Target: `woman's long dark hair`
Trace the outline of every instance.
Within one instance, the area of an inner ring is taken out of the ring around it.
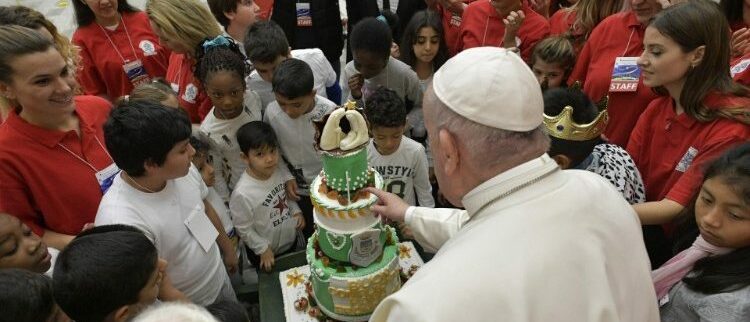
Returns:
[[[735,291],[750,286],[750,246],[737,249],[727,254],[706,257],[696,262],[690,273],[682,280],[691,290],[705,294],[712,294]],[[746,203],[750,203],[750,143],[744,143],[726,152],[710,164],[706,170],[704,180],[715,178],[730,186]],[[697,195],[683,213],[675,233],[676,251],[680,251],[690,247],[699,234],[694,212]]]
[[[445,43],[445,36],[440,15],[433,11],[429,10],[425,10],[415,13],[405,28],[400,46],[400,51],[401,55],[400,60],[413,68],[416,63],[416,57],[412,46],[417,43],[418,35],[420,30],[425,27],[429,27],[435,30],[440,40],[437,53],[433,60],[433,69],[436,71],[447,61],[448,57],[447,47]]]
[[[95,21],[96,18],[93,12],[83,1],[79,0],[72,0],[77,23],[79,28],[86,26]],[[128,4],[127,0],[118,0],[118,5],[117,10],[119,13],[128,12],[136,12],[140,10]]]
[[[743,21],[743,0],[721,0],[720,3],[721,8],[729,23],[732,24],[738,22]]]

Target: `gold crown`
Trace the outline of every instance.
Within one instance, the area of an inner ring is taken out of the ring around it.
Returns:
[[[576,141],[585,141],[594,139],[600,136],[607,124],[608,120],[608,114],[606,108],[600,111],[596,118],[592,122],[585,124],[577,124],[572,119],[573,108],[570,106],[565,106],[561,113],[556,116],[552,116],[544,115],[544,122],[548,132],[553,137],[565,140]]]

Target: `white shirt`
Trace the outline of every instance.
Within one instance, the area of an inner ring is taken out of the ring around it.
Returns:
[[[363,98],[367,98],[372,93],[380,87],[385,87],[395,91],[403,100],[408,100],[412,102],[414,108],[421,108],[422,92],[417,74],[412,70],[410,66],[390,56],[389,60],[385,68],[377,75],[369,79],[366,79],[362,88]],[[348,80],[354,75],[359,73],[354,66],[354,61],[350,61],[345,67],[342,73],[342,99],[353,100],[350,89],[348,86]]]
[[[263,120],[272,126],[277,136],[282,154],[286,162],[293,168],[292,173],[297,182],[300,194],[309,196],[309,186],[322,169],[322,162],[319,152],[314,148],[315,140],[315,128],[312,122],[320,120],[336,108],[336,104],[321,96],[315,96],[315,107],[309,112],[295,119],[291,119],[280,107],[276,101],[272,102],[268,107]]]
[[[215,173],[216,179],[214,187],[221,197],[228,202],[232,190],[240,176],[246,168],[246,164],[241,157],[241,150],[237,141],[236,134],[240,127],[250,122],[262,120],[261,111],[261,100],[257,93],[251,90],[247,90],[244,94],[244,111],[237,116],[231,119],[220,119],[215,116],[215,107],[208,113],[200,126],[200,131],[210,138],[212,142],[212,148],[210,153]]]
[[[385,156],[380,154],[377,150],[374,144],[374,140],[371,140],[368,146],[368,162],[370,166],[374,168],[383,176],[384,182],[384,190],[395,194],[411,205],[416,205],[416,201],[419,201],[419,205],[425,207],[434,207],[435,203],[431,193],[431,186],[429,180],[429,173],[426,154],[423,146],[412,139],[402,136],[400,145],[396,151],[389,155]]]
[[[559,171],[553,159],[544,155],[502,173],[471,190],[462,200],[469,218],[442,246],[433,259],[424,266],[398,291],[381,302],[371,317],[371,321],[481,321],[644,322],[659,321],[659,312],[650,273],[650,266],[643,242],[640,223],[633,209],[610,184],[596,174],[579,170]],[[412,220],[414,234],[430,234],[432,226],[454,226],[461,221],[454,216],[452,222]],[[418,207],[413,217],[427,218],[434,210]]]
[[[186,220],[200,220],[202,215],[208,223],[206,229],[216,231],[206,216],[203,200],[208,191],[197,169],[191,166],[187,176],[167,181],[165,188],[155,193],[144,193],[131,186],[119,175],[115,176],[112,186],[102,198],[95,221],[95,225],[122,224],[134,226],[142,231],[154,243],[160,257],[168,262],[167,271],[174,286],[181,291],[192,301],[200,305],[212,304],[218,296],[227,276],[215,239],[206,252],[198,240],[185,224]]]
[[[327,98],[326,88],[334,85],[338,81],[335,72],[323,53],[319,48],[312,48],[310,49],[299,49],[291,51],[291,57],[302,60],[308,64],[312,70],[314,78],[314,89],[317,95]],[[260,96],[263,108],[265,108],[272,102],[276,100],[272,88],[272,84],[263,80],[258,72],[254,70],[247,78],[246,82],[249,88],[257,92]]]
[[[230,208],[233,215],[233,221],[240,237],[255,254],[260,255],[269,247],[276,254],[288,250],[294,243],[296,236],[296,221],[292,216],[300,212],[297,203],[287,197],[285,187],[285,178],[278,169],[268,180],[259,180],[250,176],[247,172],[243,173],[230,201]]]

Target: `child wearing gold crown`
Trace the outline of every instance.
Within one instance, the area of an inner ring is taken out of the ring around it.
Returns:
[[[600,111],[578,88],[555,88],[544,92],[544,122],[551,140],[549,155],[559,164],[562,169],[578,169],[591,171],[600,175],[612,183],[630,204],[645,202],[645,191],[643,182],[640,174],[629,154],[622,148],[616,145],[608,143],[601,139],[601,134],[607,123],[607,114],[606,107]]]

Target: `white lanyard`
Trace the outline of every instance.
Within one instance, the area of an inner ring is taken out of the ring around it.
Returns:
[[[97,24],[100,28],[109,41],[116,52],[121,59],[124,63],[128,63],[129,61],[125,59],[121,52],[119,51],[117,47],[109,36],[106,31],[102,26],[97,23]],[[134,48],[133,43],[123,19],[120,16],[120,20],[129,42],[129,44],[131,48],[136,60],[138,59],[137,54],[137,53]]]
[[[95,173],[100,172],[95,167],[80,156],[77,154],[73,152],[64,145],[60,143],[58,143],[58,147],[59,146],[82,162],[83,163],[92,169]],[[115,162],[114,161],[109,153],[102,143],[100,141],[96,135],[94,135],[95,140],[96,140],[99,145],[110,158],[113,162]]]
[[[627,52],[629,48],[630,42],[631,44],[632,37],[635,31],[635,29],[633,28],[631,28],[631,32],[625,49],[622,54],[621,57],[624,57]]]

